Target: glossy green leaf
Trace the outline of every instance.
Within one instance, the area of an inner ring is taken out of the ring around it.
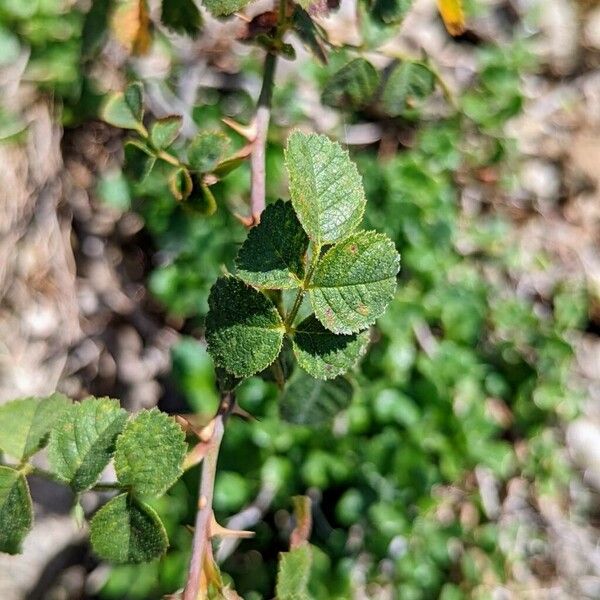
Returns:
[[[204,5],[215,17],[230,15],[241,10],[251,2],[251,0],[203,0]]]
[[[317,317],[326,328],[336,333],[353,333],[366,328],[374,323],[377,318],[383,314],[387,306],[392,299],[396,288],[396,277],[399,270],[400,258],[393,243],[386,235],[370,231],[361,231],[351,236],[328,251],[319,262],[309,287],[309,294],[314,311]]]
[[[234,277],[220,277],[212,287],[209,298],[209,311],[206,322],[206,337],[208,344],[208,350],[216,364],[239,377],[250,376],[262,370],[271,364],[278,355],[282,345],[284,330],[283,322],[275,306],[265,295]]]
[[[219,132],[204,131],[197,134],[188,146],[188,161],[192,170],[201,173],[205,173],[212,172],[225,157],[229,147],[230,141],[227,136]]]
[[[329,380],[316,379],[301,370],[297,370],[288,383],[280,400],[280,414],[282,419],[290,423],[299,425],[320,426],[329,424],[337,414],[348,407],[352,399],[353,393],[352,384],[342,376]]]
[[[382,105],[386,113],[392,116],[402,115],[406,111],[417,107],[421,101],[433,92],[435,80],[433,74],[425,65],[411,62],[404,62],[397,65],[390,74],[384,86],[381,99]]]
[[[290,203],[280,200],[273,204],[269,205],[262,214],[260,223],[249,231],[248,237],[240,249],[236,261],[238,270],[237,275],[246,282],[254,286],[272,289],[284,289],[298,287],[304,276],[304,260],[308,245],[308,239]]]
[[[56,422],[69,405],[71,400],[58,392],[46,398],[25,398],[12,401],[0,406],[0,449],[8,455],[20,461],[29,457],[45,445],[49,433]]]
[[[310,600],[311,597],[308,592],[308,586],[312,562],[312,552],[309,544],[303,544],[289,551],[279,554],[279,560],[276,589],[276,596],[277,600]]]
[[[58,479],[70,484],[75,491],[83,491],[93,486],[111,458],[114,451],[116,438],[123,428],[127,419],[127,412],[121,409],[117,400],[106,398],[89,398],[72,405],[63,414],[51,433],[48,448],[48,457],[51,469]]]
[[[12,554],[18,554],[21,550],[22,541],[31,528],[33,521],[32,503],[27,482],[24,476],[16,470],[5,466],[0,466],[0,552]]]
[[[365,331],[351,335],[335,334],[324,328],[313,314],[299,324],[295,332],[293,340],[293,349],[299,365],[313,377],[321,379],[331,379],[348,371],[354,366],[366,351],[369,341],[369,332]]]
[[[192,37],[196,37],[200,32],[202,25],[202,17],[200,12],[196,5],[194,0],[162,0],[161,17],[161,21],[166,27],[179,34],[186,34]]]
[[[168,541],[165,529],[159,517],[152,508],[138,501],[128,494],[122,494],[108,501],[94,516],[90,525],[90,537],[93,550],[100,558],[117,563],[134,563],[147,562],[157,558],[164,554],[168,546]]]
[[[322,93],[322,102],[327,105],[338,108],[358,109],[370,103],[379,85],[379,74],[370,62],[363,58],[356,58],[333,74],[325,86]]]
[[[177,115],[171,115],[156,120],[152,125],[150,129],[150,140],[154,147],[158,149],[164,149],[170,146],[176,139],[180,131],[182,124],[182,117]]]
[[[295,131],[289,136],[285,156],[286,164],[289,176],[289,184],[292,203],[300,221],[309,237],[318,245],[334,243],[348,236],[361,223],[366,201],[362,185],[362,180],[355,166],[351,161],[346,150],[325,136]]]
[[[172,486],[182,473],[182,466],[187,450],[184,433],[179,425],[165,413],[154,408],[141,412],[128,422],[117,441],[114,462],[118,481],[124,486],[130,488],[138,494],[149,496],[159,496]]]
[[[99,116],[105,121],[113,126],[125,129],[131,129],[140,131],[143,127],[140,119],[135,114],[126,100],[125,95],[120,91],[109,96],[102,108]]]

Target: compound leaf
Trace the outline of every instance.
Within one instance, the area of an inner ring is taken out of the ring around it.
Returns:
[[[304,275],[304,257],[308,247],[308,239],[290,203],[280,200],[273,204],[269,205],[262,214],[260,223],[250,231],[236,258],[237,274],[242,280],[254,286],[272,289],[284,289],[298,287]]]
[[[33,520],[32,503],[27,482],[23,474],[12,468],[0,466],[0,552],[15,554],[20,552],[23,539],[31,528]]]
[[[117,563],[137,563],[150,561],[161,556],[166,550],[168,546],[168,540],[163,524],[154,510],[150,507],[138,501],[128,494],[122,494],[108,501],[94,516],[90,525],[90,537],[92,546],[96,554],[103,559]]]
[[[209,311],[206,322],[206,337],[208,344],[208,350],[216,364],[239,377],[250,376],[264,369],[272,363],[278,355],[282,345],[284,330],[283,322],[275,306],[264,294],[249,286],[239,279],[232,277],[220,277],[213,286],[208,299]]]
[[[309,237],[319,246],[337,242],[350,234],[358,225],[362,218],[366,202],[361,177],[343,147],[324,136],[296,131],[289,136],[285,155],[286,164],[289,176],[289,186],[292,203],[301,223]]]
[[[194,1],[195,0],[162,0],[161,21],[166,27],[179,34],[186,34],[192,37],[197,36],[201,29],[202,25],[202,17]]]
[[[344,377],[339,377],[326,381],[314,378],[300,370],[296,370],[285,389],[280,401],[280,414],[283,420],[298,425],[321,426],[330,423],[337,414],[349,406],[353,395],[353,388],[350,382]]]
[[[325,328],[313,314],[299,324],[295,332],[293,340],[293,349],[299,365],[312,376],[319,379],[331,379],[346,372],[354,366],[366,350],[369,342],[369,331],[347,335],[337,335]]]
[[[94,485],[102,471],[110,460],[114,451],[116,438],[123,428],[127,419],[127,412],[121,409],[117,400],[106,398],[88,398],[79,403],[73,404],[63,414],[51,433],[48,448],[48,457],[51,469],[57,478],[70,484],[76,492],[84,491]]]
[[[155,408],[141,412],[128,422],[117,441],[114,462],[118,481],[124,486],[141,495],[158,496],[164,493],[182,475],[182,465],[187,449],[184,431],[166,414]]]
[[[305,543],[287,552],[280,553],[276,589],[276,596],[277,600],[309,600],[308,586],[312,561],[312,553],[309,544]]]
[[[25,398],[12,401],[0,406],[0,449],[12,457],[20,461],[29,457],[43,447],[46,443],[48,434],[56,422],[69,405],[71,400],[58,392],[46,398]]]
[[[208,173],[213,171],[226,155],[230,142],[229,138],[224,134],[217,132],[204,131],[197,134],[190,143],[188,149],[188,160],[192,170],[202,173]]]
[[[379,85],[379,74],[370,62],[362,58],[356,58],[333,74],[327,83],[322,93],[322,102],[330,107],[356,109],[368,104],[372,99]]]
[[[381,98],[382,106],[386,113],[392,116],[400,116],[408,110],[413,109],[433,91],[435,82],[434,76],[430,69],[422,64],[410,62],[404,62],[397,65],[391,72],[385,84]]]
[[[351,236],[328,251],[318,264],[309,287],[309,294],[314,312],[321,323],[328,329],[336,333],[352,333],[364,329],[373,324],[378,317],[382,315],[395,293],[400,258],[392,242],[386,235],[370,231],[361,231]]]
[[[178,135],[182,125],[182,117],[177,115],[171,115],[156,120],[152,125],[150,132],[150,139],[154,147],[160,150],[168,147],[174,142]]]
[[[249,4],[251,0],[204,0],[204,4],[209,11],[216,17],[223,16],[227,16],[239,11]]]

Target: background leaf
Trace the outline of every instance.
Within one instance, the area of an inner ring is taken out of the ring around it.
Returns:
[[[276,595],[277,600],[311,600],[308,591],[308,585],[312,561],[312,554],[309,544],[304,544],[288,552],[280,553],[277,578]]]
[[[204,0],[203,3],[210,12],[215,16],[227,16],[239,11],[249,4],[251,0]]]
[[[187,448],[184,431],[166,414],[155,408],[140,413],[129,421],[117,441],[114,462],[118,480],[124,487],[128,487],[140,495],[157,496],[163,494],[180,477]]]
[[[166,27],[179,34],[186,34],[192,37],[196,37],[200,31],[202,26],[202,16],[194,1],[195,0],[162,0],[161,21]]]
[[[150,48],[151,43],[150,24],[150,19],[146,0],[119,0],[111,19],[111,28],[116,39],[126,48],[128,52],[138,55],[146,54]]]
[[[282,345],[284,330],[283,322],[275,306],[265,295],[249,286],[239,279],[232,277],[220,277],[212,287],[209,298],[209,311],[206,322],[206,336],[209,351],[215,363],[238,377],[250,376],[268,367],[278,355]]]
[[[124,93],[120,92],[116,92],[108,97],[101,110],[100,117],[105,121],[113,126],[125,129],[140,130],[141,126],[140,120],[136,116],[125,99]]]
[[[0,449],[10,456],[20,461],[27,458],[39,450],[45,444],[48,435],[53,426],[70,404],[70,400],[62,394],[56,393],[46,398],[25,398],[12,401],[0,406]]]
[[[379,85],[379,74],[370,62],[362,58],[356,58],[333,74],[323,89],[321,98],[323,103],[333,107],[342,108],[357,109],[370,103]]]
[[[353,388],[350,382],[344,377],[338,377],[334,379],[325,381],[313,378],[301,370],[297,370],[288,383],[280,400],[280,412],[281,418],[290,423],[298,425],[321,426],[330,423],[337,414],[348,407],[352,399],[353,393]]]
[[[177,115],[171,115],[156,120],[152,125],[150,129],[150,140],[155,148],[160,149],[164,149],[168,147],[174,142],[178,135],[182,125],[182,117]]]
[[[51,433],[48,449],[48,457],[51,469],[58,478],[70,484],[75,491],[82,491],[92,487],[112,457],[116,438],[123,428],[127,419],[127,412],[121,409],[117,400],[106,398],[89,398],[70,406],[64,413]]]
[[[309,288],[309,294],[314,311],[317,317],[326,328],[336,333],[350,333],[359,331],[374,323],[377,318],[383,314],[387,306],[392,299],[396,288],[396,278],[399,268],[400,258],[393,243],[386,235],[370,231],[362,231],[351,236],[328,251],[318,264]]]
[[[308,238],[296,216],[291,204],[280,200],[273,204],[267,206],[258,225],[251,229],[236,258],[237,274],[245,282],[258,287],[273,289],[284,289],[297,287],[304,276],[304,256],[308,247]]]
[[[190,143],[188,147],[188,159],[191,169],[200,173],[207,173],[212,171],[225,157],[229,147],[230,141],[228,137],[222,133],[216,132],[204,131],[196,135]]]
[[[434,88],[435,78],[431,70],[422,64],[410,62],[402,62],[393,68],[386,81],[383,90],[381,100],[384,111],[391,116],[399,116],[417,107],[421,101],[431,94]]]
[[[23,539],[31,528],[33,521],[32,503],[27,482],[24,476],[16,470],[5,466],[0,466],[0,552],[15,554],[20,552]]]
[[[369,332],[365,331],[359,334],[345,335],[334,334],[323,326],[313,314],[297,326],[293,339],[293,349],[299,365],[312,376],[321,379],[331,379],[346,372],[352,368],[366,351],[369,341]]]
[[[122,563],[133,563],[146,562],[159,557],[164,554],[168,546],[168,539],[163,525],[155,511],[147,505],[143,504],[128,494],[122,494],[108,501],[94,516],[90,525],[90,535],[91,543],[95,553],[100,557],[111,562]]]
[[[462,0],[438,0],[438,8],[448,32],[453,36],[457,36],[464,32],[465,28],[465,21]]]
[[[285,161],[289,176],[289,186],[292,203],[300,221],[309,237],[319,245],[334,243],[350,234],[359,224],[362,219],[366,201],[362,185],[362,179],[347,153],[342,147],[325,136],[295,131],[289,136],[285,153]]]

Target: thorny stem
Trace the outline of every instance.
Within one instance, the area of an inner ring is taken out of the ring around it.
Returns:
[[[222,397],[216,417],[213,433],[209,442],[210,447],[203,461],[202,471],[199,488],[198,511],[196,516],[191,557],[187,581],[183,595],[183,600],[199,600],[200,596],[201,577],[205,558],[209,555],[211,542],[210,535],[210,528],[213,515],[212,505],[219,450],[223,436],[225,422],[234,407],[235,399],[232,393],[225,393]]]

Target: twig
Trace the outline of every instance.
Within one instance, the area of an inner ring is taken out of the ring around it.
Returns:
[[[198,510],[196,517],[191,557],[187,581],[183,595],[183,600],[198,600],[199,596],[204,562],[209,551],[207,547],[211,544],[210,533],[210,528],[213,516],[213,511],[212,507],[215,481],[219,450],[224,431],[224,423],[233,409],[235,401],[233,393],[227,393],[222,396],[218,411],[214,421],[214,429],[209,443],[210,447],[204,459],[199,489]]]

